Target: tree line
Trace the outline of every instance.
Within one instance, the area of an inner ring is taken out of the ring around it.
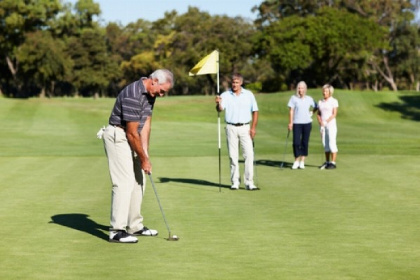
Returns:
[[[328,82],[338,88],[382,90],[420,90],[420,28],[414,17],[420,1],[389,0],[267,0],[252,8],[257,17],[254,22],[242,17],[214,16],[190,6],[185,14],[178,14],[175,10],[165,12],[164,17],[153,22],[140,18],[135,22],[124,25],[118,22],[103,23],[99,19],[101,12],[100,5],[92,0],[80,0],[73,4],[57,0],[0,0],[0,95],[17,98],[66,96],[101,97],[115,96],[127,84],[149,74],[157,68],[167,68],[173,71],[177,81],[171,95],[216,94],[216,75],[189,77],[188,72],[200,59],[214,50],[219,49],[220,89],[228,87],[232,72],[240,72],[245,78],[246,87],[257,92],[274,92],[292,89],[301,80],[305,80],[310,87],[318,87]]]

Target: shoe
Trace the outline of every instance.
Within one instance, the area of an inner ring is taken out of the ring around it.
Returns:
[[[299,168],[301,169],[305,169],[305,165],[303,161],[302,160],[299,164]]]
[[[156,236],[158,235],[158,231],[156,230],[150,229],[144,226],[143,229],[136,232],[132,233],[132,235],[139,236]]]
[[[234,183],[231,187],[230,189],[233,190],[238,190],[239,188],[239,183]]]
[[[329,164],[328,162],[325,162],[318,168],[322,170],[325,169],[326,169]]]
[[[332,163],[329,163],[326,168],[327,169],[336,169],[336,164]]]
[[[110,231],[109,236],[109,242],[120,243],[137,243],[138,241],[139,240],[135,237],[130,235],[126,232],[122,230],[118,230],[120,231]]]
[[[295,161],[292,167],[292,169],[296,170],[297,168],[298,170],[299,165],[299,161]]]
[[[246,189],[251,191],[258,190],[259,190],[259,188],[252,184],[251,184],[247,186]]]

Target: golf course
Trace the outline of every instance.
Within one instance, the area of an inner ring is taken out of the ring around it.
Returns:
[[[160,232],[157,237],[139,237],[138,244],[117,244],[108,242],[111,193],[111,184],[102,141],[96,138],[97,131],[107,123],[115,98],[41,98],[19,99],[0,98],[0,116],[2,120],[0,143],[0,237],[0,279],[58,279],[62,280],[145,279],[288,279],[345,280],[350,279],[401,280],[420,279],[420,93],[408,91],[393,92],[349,91],[337,90],[333,93],[339,104],[337,119],[338,133],[337,170],[321,170],[317,167],[325,161],[318,124],[314,118],[305,170],[293,170],[292,135],[287,139],[288,110],[287,103],[293,91],[255,95],[259,106],[259,120],[255,142],[255,182],[260,191],[246,191],[243,183],[237,191],[230,191],[230,176],[223,117],[221,112],[221,185],[219,179],[218,118],[213,96],[171,96],[157,99],[153,116],[149,155],[153,166],[152,177],[171,233],[179,237],[179,241],[168,241],[168,232],[149,178],[142,208],[145,225]],[[322,89],[310,89],[307,94],[318,100],[322,98]]]

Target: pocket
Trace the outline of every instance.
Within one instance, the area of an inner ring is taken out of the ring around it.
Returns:
[[[114,127],[114,139],[115,143],[122,143],[127,142],[126,134],[124,130],[118,127]]]

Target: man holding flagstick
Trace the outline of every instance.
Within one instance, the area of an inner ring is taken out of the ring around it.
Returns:
[[[258,106],[255,98],[252,92],[243,88],[243,77],[239,74],[233,74],[232,79],[232,88],[216,97],[217,111],[225,111],[226,133],[230,163],[231,179],[232,184],[231,189],[238,190],[240,183],[239,160],[239,146],[242,146],[243,156],[245,161],[244,182],[247,190],[258,190],[253,181],[254,175],[254,159],[253,140],[256,134],[256,128],[258,120]]]

